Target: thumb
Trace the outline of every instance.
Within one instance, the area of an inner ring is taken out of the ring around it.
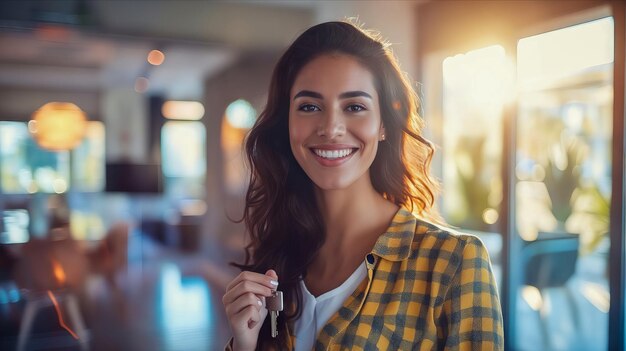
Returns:
[[[275,280],[279,279],[278,278],[278,276],[276,272],[272,269],[271,269],[267,271],[266,271],[265,275],[268,276],[272,277]]]

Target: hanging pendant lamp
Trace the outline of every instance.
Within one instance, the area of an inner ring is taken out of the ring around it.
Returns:
[[[33,118],[29,123],[29,129],[34,138],[39,146],[50,151],[63,151],[70,150],[79,145],[84,136],[87,123],[87,116],[78,106],[72,103],[62,102],[51,102],[44,105],[33,114]]]

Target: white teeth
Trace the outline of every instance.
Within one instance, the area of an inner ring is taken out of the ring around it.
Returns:
[[[314,153],[319,156],[328,159],[334,159],[341,158],[345,157],[349,155],[353,152],[353,149],[331,150],[313,149]]]

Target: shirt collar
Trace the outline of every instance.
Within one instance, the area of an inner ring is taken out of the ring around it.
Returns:
[[[406,259],[410,256],[412,242],[416,231],[416,227],[418,223],[417,219],[408,209],[401,207],[394,216],[390,225],[384,234],[379,237],[373,248],[372,253],[380,257],[390,261],[401,261]]]

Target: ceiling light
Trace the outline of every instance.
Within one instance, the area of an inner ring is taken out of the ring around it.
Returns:
[[[137,93],[142,93],[146,92],[149,86],[149,82],[148,78],[144,77],[138,77],[135,82],[135,84],[134,88]]]
[[[195,101],[168,101],[163,104],[162,109],[162,113],[164,117],[169,119],[184,120],[200,120],[204,116],[205,110],[203,104],[199,102]]]
[[[29,122],[29,130],[36,141],[42,148],[54,151],[59,151],[70,150],[77,146],[83,139],[86,128],[86,124],[87,116],[78,106],[72,103],[64,102],[51,102],[44,105],[33,114],[33,120]]]
[[[164,61],[165,57],[164,53],[158,50],[153,50],[148,53],[147,61],[151,64],[157,66],[162,64]]]

